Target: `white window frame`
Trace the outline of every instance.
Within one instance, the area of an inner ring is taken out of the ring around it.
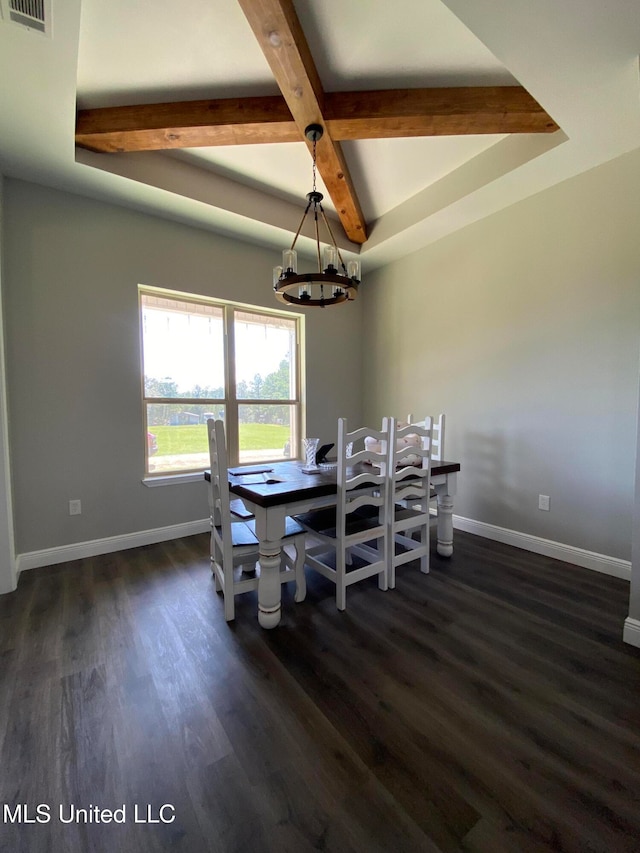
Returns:
[[[193,294],[139,284],[140,359],[144,460],[144,484],[152,486],[170,483],[179,483],[202,479],[202,473],[208,466],[176,472],[166,471],[150,471],[147,438],[147,405],[156,403],[161,404],[190,403],[200,406],[204,404],[214,408],[224,407],[229,465],[241,464],[239,460],[239,407],[243,405],[290,406],[294,410],[291,425],[291,444],[294,452],[290,458],[299,458],[305,418],[304,403],[304,361],[303,357],[304,315],[300,314]],[[146,396],[143,345],[143,295],[153,296],[157,298],[222,308],[223,327],[224,397],[214,399],[181,397],[163,398]],[[295,397],[287,399],[238,398],[235,380],[235,319],[236,311],[261,317],[280,317],[295,323],[294,368],[295,380],[293,389]]]

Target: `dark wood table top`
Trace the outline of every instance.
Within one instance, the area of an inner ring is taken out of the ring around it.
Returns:
[[[281,462],[257,463],[230,468],[228,477],[231,493],[266,508],[300,500],[322,497],[335,494],[337,489],[336,468],[325,468],[316,473],[307,474],[302,471],[304,463],[299,460],[288,460]],[[432,476],[454,473],[460,471],[460,463],[444,461],[432,461]],[[357,466],[363,472],[372,470],[370,466],[361,463]],[[210,473],[206,470],[204,478],[209,479]],[[248,473],[252,471],[265,473]]]

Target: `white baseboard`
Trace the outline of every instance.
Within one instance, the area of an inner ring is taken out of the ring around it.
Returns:
[[[210,531],[209,518],[206,519],[128,534],[61,546],[18,555],[17,562],[18,572],[31,569],[142,546]]]
[[[640,648],[640,620],[634,619],[628,616],[624,624],[623,638],[624,642],[634,646]]]
[[[454,515],[453,520],[454,528],[517,547],[526,550],[626,580],[631,580],[631,562],[617,558],[592,552],[550,540]]]
[[[62,546],[17,555],[17,573],[26,570],[123,550],[210,531],[209,518],[196,521],[128,534]],[[542,538],[454,515],[453,522],[455,528],[486,538],[497,541],[627,580],[631,578],[631,562],[588,551]]]

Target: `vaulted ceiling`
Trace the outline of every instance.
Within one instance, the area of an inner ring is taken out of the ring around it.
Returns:
[[[634,0],[582,0],[537,0],[445,0],[322,0],[187,0],[180,4],[132,4],[123,0],[51,0],[52,36],[34,34],[5,20],[0,23],[0,109],[9,130],[0,138],[1,171],[104,198],[278,248],[285,246],[297,226],[311,182],[311,160],[303,129],[314,122],[326,130],[317,148],[320,189],[327,195],[325,205],[341,224],[339,242],[346,251],[360,254],[364,268],[384,263],[557,182],[640,145],[638,54],[640,50],[640,5]]]

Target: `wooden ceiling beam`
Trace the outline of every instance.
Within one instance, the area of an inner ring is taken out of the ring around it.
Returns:
[[[543,133],[556,131],[559,127],[525,90],[517,87],[472,87],[441,89],[407,89],[324,94],[324,121],[333,140],[350,140],[445,135],[527,133]],[[273,96],[152,104],[79,110],[77,118],[76,144],[93,151],[113,152],[156,150],[248,144],[300,142],[301,135],[283,96]]]
[[[277,142],[300,142],[300,135],[284,99],[279,96],[208,100],[87,109],[78,111],[76,127],[76,144],[93,151],[110,153],[115,152],[155,150]]]
[[[294,8],[292,0],[238,0],[240,5],[256,37],[303,139],[306,127],[312,124],[322,125],[325,131],[316,148],[318,170],[333,201],[347,236],[355,243],[364,243],[367,237],[365,220],[339,142],[333,139],[323,117],[325,95],[309,47]]]
[[[383,90],[364,92],[326,94],[324,114],[327,127],[334,139],[347,140],[446,135],[479,134],[543,133],[558,131],[558,126],[527,91],[519,86],[502,87],[466,87]]]

